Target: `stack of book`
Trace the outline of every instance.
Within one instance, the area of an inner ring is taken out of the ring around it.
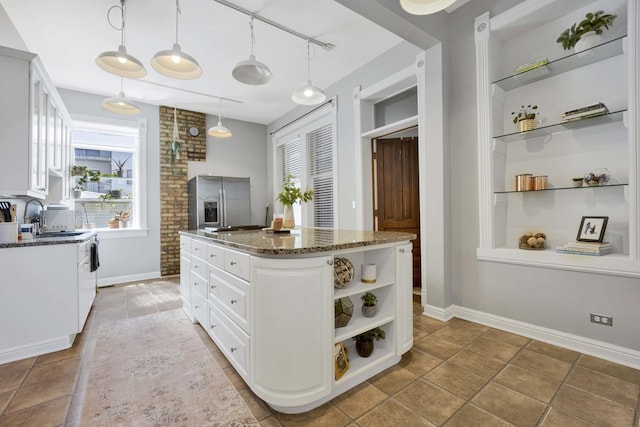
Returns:
[[[599,243],[593,242],[571,242],[562,246],[558,246],[555,251],[559,253],[564,253],[584,255],[599,256],[604,255],[609,253],[611,249],[611,244],[608,242]]]
[[[515,74],[520,74],[537,68],[546,66],[549,61],[547,57],[542,57],[533,60],[524,64],[519,65],[515,70]]]
[[[607,107],[603,103],[599,102],[599,103],[580,108],[562,113],[562,118],[561,123],[565,123],[589,118],[607,114],[609,111]]]

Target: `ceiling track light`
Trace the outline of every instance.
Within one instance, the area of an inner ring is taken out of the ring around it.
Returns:
[[[296,103],[302,105],[314,105],[322,103],[326,100],[326,94],[319,88],[312,84],[310,74],[310,63],[311,59],[310,52],[310,43],[308,40],[307,45],[307,84],[297,89],[292,95],[292,100]]]
[[[142,63],[137,59],[127,53],[124,41],[124,36],[126,16],[125,0],[120,0],[120,6],[112,6],[107,13],[107,21],[113,28],[120,31],[121,35],[120,45],[116,51],[107,51],[103,52],[96,58],[95,62],[99,67],[108,72],[122,77],[133,78],[140,78],[146,76],[147,72]],[[110,18],[110,14],[113,9],[120,9],[122,22],[120,27],[113,25]]]
[[[219,115],[218,122],[216,126],[212,127],[208,130],[208,135],[218,138],[227,138],[233,135],[230,130],[222,125],[221,118],[222,106],[221,108],[222,98],[219,98]]]
[[[254,46],[255,42],[253,21],[255,16],[251,15],[250,19],[251,41],[251,54],[248,60],[239,62],[234,68],[232,72],[233,77],[239,82],[251,85],[259,85],[267,83],[273,75],[267,65],[256,60],[254,53]]]
[[[141,111],[138,105],[132,101],[126,98],[123,89],[123,80],[121,77],[120,91],[117,96],[106,99],[103,101],[102,106],[105,110],[118,114],[131,115],[138,115]]]
[[[436,13],[452,5],[456,0],[400,0],[400,4],[403,9],[407,12],[411,14],[418,15],[424,15]]]
[[[152,67],[158,72],[169,77],[181,79],[194,79],[202,76],[202,70],[197,61],[191,56],[183,52],[178,41],[178,29],[180,10],[179,0],[176,0],[176,7],[175,42],[172,49],[161,51],[155,54],[151,61]]]

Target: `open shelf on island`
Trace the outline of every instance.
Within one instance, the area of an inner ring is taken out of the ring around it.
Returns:
[[[594,185],[585,185],[578,187],[573,186],[561,187],[548,188],[541,190],[517,191],[513,190],[505,191],[495,191],[494,194],[499,194],[522,193],[537,193],[553,191],[562,190],[575,190],[595,188],[620,187],[628,186],[628,183],[614,183],[616,184]]]

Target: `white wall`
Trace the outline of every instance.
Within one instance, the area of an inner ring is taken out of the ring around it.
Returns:
[[[0,4],[0,45],[20,50],[28,50],[26,45],[17,31],[14,25],[6,13],[6,12]]]
[[[252,224],[265,225],[265,212],[266,204],[269,203],[269,222],[272,218],[274,202],[269,196],[268,190],[267,169],[268,165],[267,156],[268,139],[266,125],[252,123],[230,119],[223,117],[222,124],[232,132],[232,136],[224,139],[216,138],[207,135],[207,153],[205,162],[188,161],[188,177],[191,178],[196,175],[207,175],[241,177],[249,177],[251,185],[251,218]],[[206,120],[207,129],[217,124],[218,117],[207,115]]]

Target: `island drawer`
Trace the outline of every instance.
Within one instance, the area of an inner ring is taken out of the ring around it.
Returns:
[[[225,264],[224,259],[224,249],[219,246],[209,244],[207,247],[207,260],[210,265],[223,269]]]
[[[199,292],[192,288],[192,296],[191,294],[192,302],[192,313],[194,318],[202,325],[208,325],[208,308],[206,299],[201,296]]]
[[[249,310],[249,294],[248,296],[249,286],[245,282],[229,274],[211,267],[209,277],[209,285],[210,301],[219,309],[226,314],[245,331],[248,331],[249,317],[248,308]]]
[[[192,296],[197,292],[202,298],[207,299],[207,280],[198,273],[192,270],[190,275],[191,289],[191,294]]]
[[[186,251],[189,252],[191,251],[191,243],[192,239],[186,236],[181,235],[180,238],[180,250]]]
[[[248,376],[247,371],[248,365],[250,337],[239,328],[222,312],[213,304],[209,303],[209,322],[208,333],[243,379],[246,381]]]
[[[208,272],[208,267],[207,262],[203,260],[195,257],[192,257],[191,270],[192,272],[197,274],[206,280]]]
[[[202,260],[206,260],[207,258],[207,243],[201,240],[193,239],[192,238],[191,247],[191,253]]]
[[[227,249],[224,249],[225,253],[224,258],[224,269],[232,274],[233,274],[246,280],[250,280],[250,255],[243,253]]]

